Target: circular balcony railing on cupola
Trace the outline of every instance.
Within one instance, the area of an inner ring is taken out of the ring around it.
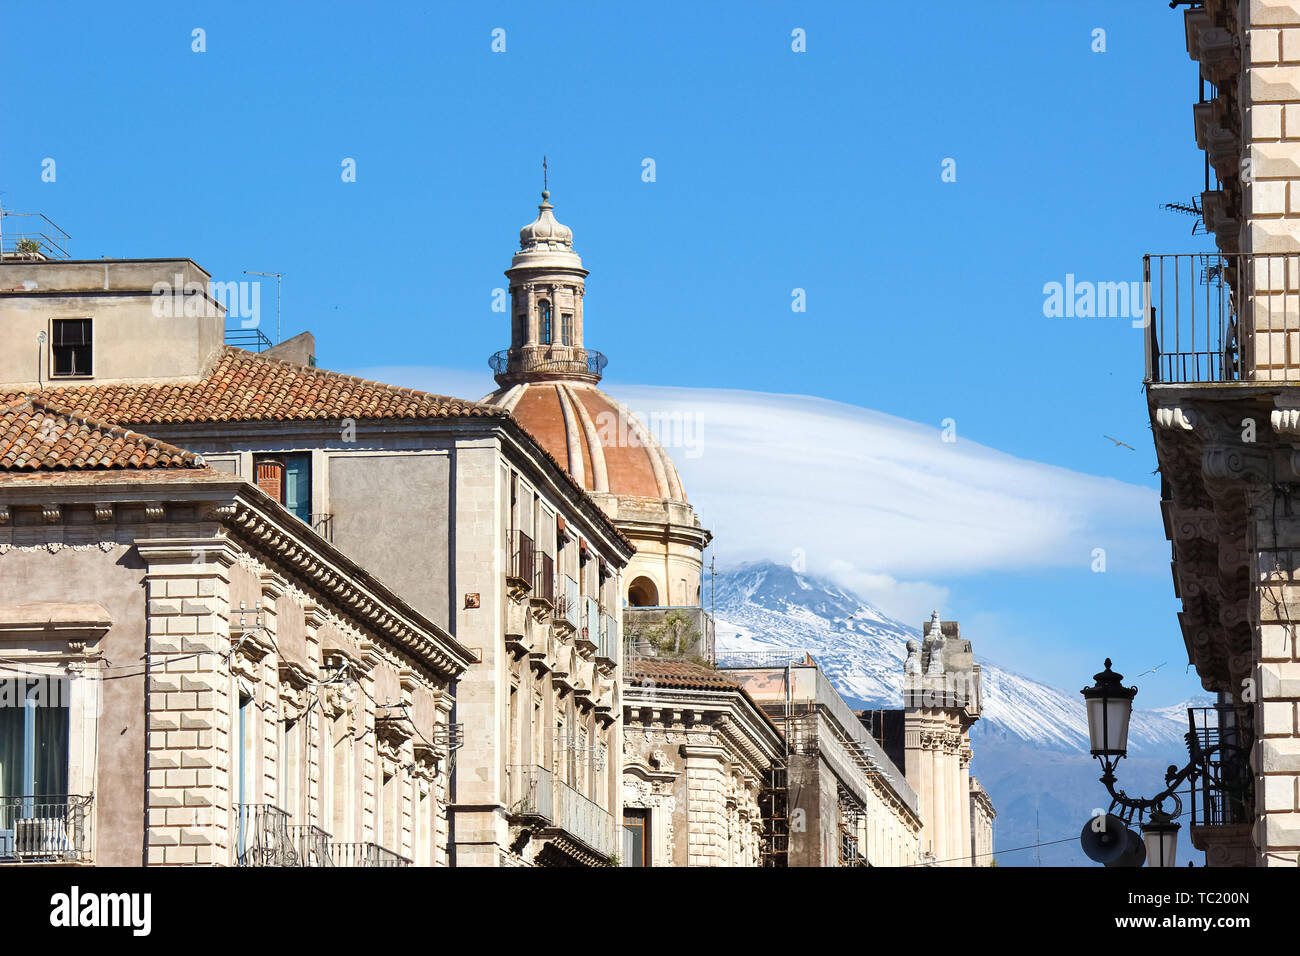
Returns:
[[[599,351],[573,347],[556,347],[515,351],[503,349],[489,357],[489,364],[499,385],[504,385],[525,382],[565,379],[577,379],[594,383],[599,381],[608,362],[607,357]]]

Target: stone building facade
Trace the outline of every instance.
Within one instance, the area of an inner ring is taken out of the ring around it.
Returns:
[[[1208,161],[1202,208],[1219,253],[1147,256],[1149,326],[1144,330],[1148,407],[1161,475],[1162,513],[1172,552],[1176,593],[1183,603],[1179,619],[1187,654],[1206,689],[1220,696],[1206,728],[1190,728],[1201,747],[1230,744],[1210,756],[1225,787],[1199,792],[1190,837],[1212,865],[1300,865],[1300,661],[1292,610],[1300,601],[1300,524],[1293,503],[1300,484],[1300,276],[1300,4],[1293,0],[1209,1],[1184,12],[1186,46],[1202,77],[1204,97],[1193,106],[1191,130]]]
[[[972,754],[970,730],[981,711],[980,666],[974,663],[970,641],[962,639],[958,622],[941,622],[937,610],[924,626],[922,642],[908,641],[904,672],[903,695],[904,708],[905,762],[908,781],[919,796],[920,814],[925,827],[921,835],[922,852],[942,865],[970,866],[972,838],[970,804],[972,792],[970,770]]]
[[[445,864],[448,852],[447,810],[454,684],[473,660],[472,653],[254,486],[213,469],[192,453],[83,416],[41,399],[21,399],[0,408],[0,680],[27,695],[24,708],[4,708],[0,733],[0,862],[70,862],[112,866],[155,865],[365,866]]]
[[[0,263],[0,319],[41,313],[45,322],[89,321],[86,373],[46,387],[45,394],[85,415],[142,430],[204,456],[211,468],[256,485],[466,646],[476,655],[458,686],[453,740],[458,746],[448,809],[453,864],[599,863],[618,853],[621,786],[617,771],[621,745],[619,644],[622,579],[633,546],[560,464],[502,408],[363,380],[210,342],[191,327],[222,324],[220,309],[197,308],[157,330],[156,347],[188,361],[158,369],[115,344],[135,317],[142,322],[158,306],[154,286],[170,281],[174,262],[113,260],[90,270],[78,262]],[[97,311],[102,286],[112,287],[114,310],[103,317]],[[0,384],[17,399],[26,385],[19,381]]]
[[[738,683],[714,668],[685,660],[632,656],[625,663],[623,788],[624,816],[624,866],[711,866],[756,867],[764,864],[764,820],[761,802],[773,769],[783,760],[783,741],[777,728]]]
[[[786,741],[783,773],[774,780],[771,807],[763,810],[771,816],[773,865],[800,867],[841,866],[911,866],[919,863],[922,820],[916,792],[810,657],[781,666],[724,667],[721,672],[741,685],[783,731]]]
[[[994,846],[994,820],[997,814],[991,798],[976,778],[972,776],[970,780],[969,800],[970,808],[971,850],[971,865],[976,867],[993,865],[995,861]]]

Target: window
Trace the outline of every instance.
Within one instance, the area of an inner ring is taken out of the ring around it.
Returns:
[[[552,340],[552,315],[550,302],[546,300],[542,300],[539,304],[539,333],[541,344],[551,344]]]
[[[66,794],[68,785],[69,691],[66,679],[10,678],[9,682],[19,690],[13,696],[22,698],[19,705],[0,706],[0,798],[21,796],[42,797]]]
[[[90,376],[92,372],[92,323],[90,319],[53,319],[51,356],[52,360],[52,376],[57,377],[71,377]]]
[[[258,487],[304,522],[311,524],[311,453],[289,453],[291,454],[254,455],[254,468]]]
[[[567,346],[572,344],[572,313],[561,313],[561,319],[560,332],[562,345]]]
[[[647,867],[651,865],[649,821],[649,809],[625,808],[623,816],[623,865],[629,867]]]
[[[0,706],[0,860],[35,852],[42,855],[66,848],[68,835],[59,830],[69,825],[66,821],[72,803],[68,796],[70,711],[68,682],[64,679],[18,677],[6,679],[13,699]]]

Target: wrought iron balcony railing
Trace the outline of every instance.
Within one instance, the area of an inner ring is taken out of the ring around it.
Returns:
[[[554,557],[543,551],[537,550],[535,563],[536,569],[533,597],[545,600],[554,605],[555,599],[555,584]]]
[[[290,832],[289,813],[271,804],[237,804],[236,860],[237,866],[258,867],[299,867],[298,850]]]
[[[543,767],[531,765],[513,765],[509,767],[510,805],[512,814],[549,824],[554,821],[555,781],[551,771]]]
[[[1300,365],[1300,253],[1207,253],[1144,255],[1142,305],[1130,309],[1135,317],[1142,316],[1149,324],[1145,334],[1146,382],[1160,384],[1218,383],[1280,379],[1294,380]],[[1097,307],[1101,307],[1102,290],[1097,290]]]
[[[0,863],[73,863],[90,861],[93,796],[75,795],[0,795]]]
[[[598,853],[607,856],[613,855],[618,850],[618,836],[615,831],[613,816],[594,802],[567,784],[558,781],[557,788],[557,808],[556,825]]]
[[[495,376],[500,377],[510,374],[568,374],[600,377],[608,363],[607,357],[598,351],[568,346],[552,346],[533,350],[516,352],[512,355],[511,350],[501,350],[489,357],[489,365]]]
[[[1254,776],[1249,764],[1249,744],[1240,739],[1233,710],[1229,707],[1188,707],[1189,732],[1185,735],[1190,757],[1201,769],[1201,773],[1192,778],[1190,789],[1190,811],[1193,826],[1223,826],[1252,823],[1254,816]]]
[[[331,513],[312,513],[310,523],[314,531],[327,541],[333,544],[334,538],[334,515]]]
[[[331,853],[332,835],[319,827],[308,825],[290,825],[289,831],[297,857],[297,865],[304,867],[327,867],[335,865]]]
[[[531,536],[520,530],[507,531],[506,547],[507,561],[507,577],[523,583],[530,589],[536,584],[535,555],[535,547]]]
[[[373,843],[332,843],[331,850],[333,865],[339,867],[403,867],[412,865],[412,861],[392,851]]]

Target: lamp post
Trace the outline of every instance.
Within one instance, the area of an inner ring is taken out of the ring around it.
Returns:
[[[1118,764],[1127,754],[1128,733],[1136,687],[1124,687],[1121,674],[1111,670],[1112,660],[1106,659],[1104,669],[1094,676],[1094,685],[1081,690],[1086,705],[1091,754],[1099,760],[1103,771],[1100,780],[1113,800],[1106,816],[1086,824],[1080,839],[1085,853],[1095,861],[1114,866],[1140,866],[1145,858],[1151,866],[1174,867],[1180,825],[1174,821],[1182,811],[1182,802],[1176,791],[1184,784],[1201,782],[1206,790],[1224,790],[1223,779],[1214,759],[1217,755],[1219,761],[1242,760],[1242,755],[1234,743],[1221,740],[1203,748],[1194,732],[1187,734],[1190,761],[1181,769],[1171,765],[1165,773],[1165,789],[1151,798],[1131,797],[1122,789],[1116,789]],[[1142,833],[1141,839],[1132,828],[1135,815]]]

